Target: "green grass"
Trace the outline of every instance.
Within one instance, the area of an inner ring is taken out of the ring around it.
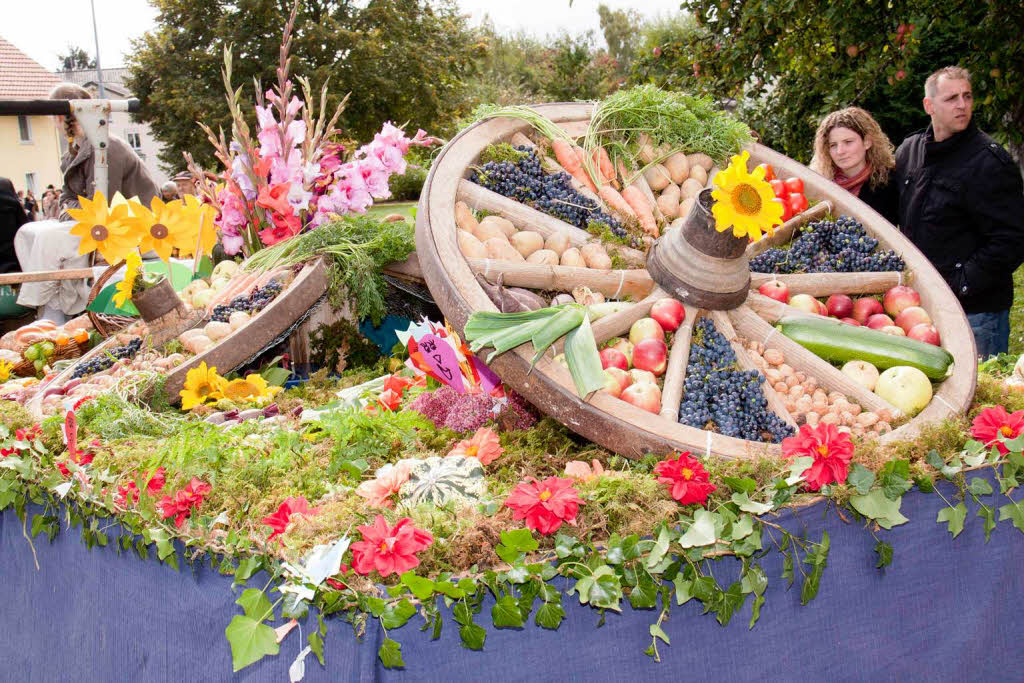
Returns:
[[[390,214],[396,213],[406,216],[410,221],[414,220],[412,209],[416,208],[417,202],[390,202],[386,203],[375,204],[367,210],[367,216],[382,218]]]
[[[1011,308],[1010,323],[1009,353],[1016,355],[1024,353],[1024,266],[1014,273],[1014,301]]]

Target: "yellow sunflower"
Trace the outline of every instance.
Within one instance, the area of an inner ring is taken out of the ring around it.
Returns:
[[[113,264],[125,258],[128,252],[136,246],[137,241],[131,233],[129,221],[132,217],[131,209],[127,204],[119,203],[114,206],[108,206],[106,198],[102,192],[97,191],[92,200],[79,196],[80,209],[68,209],[69,215],[78,222],[71,228],[70,233],[80,238],[79,253],[84,255],[97,250],[108,263]]]
[[[134,284],[140,272],[142,264],[141,257],[137,249],[127,255],[125,259],[126,263],[124,279],[116,284],[116,293],[113,298],[113,302],[120,308],[124,306],[127,301],[132,295]]]
[[[0,382],[6,382],[11,376],[13,369],[13,365],[9,362],[5,360],[0,360]]]
[[[159,197],[154,197],[149,208],[136,201],[129,200],[134,217],[129,220],[129,227],[139,241],[140,251],[144,253],[154,251],[163,261],[168,262],[174,249],[186,249],[190,232],[184,208],[180,200],[174,200],[165,204]]]
[[[223,391],[225,398],[234,401],[244,401],[249,402],[272,397],[281,391],[281,387],[269,386],[264,378],[258,374],[250,374],[244,379],[239,378],[228,382]]]
[[[182,400],[182,410],[188,410],[208,402],[215,402],[224,397],[223,391],[226,384],[224,378],[218,375],[215,367],[207,368],[205,361],[197,367],[188,371],[184,388],[179,392]]]
[[[200,255],[210,255],[217,242],[217,229],[214,221],[217,215],[217,211],[212,205],[202,203],[196,196],[185,194],[184,199],[184,212],[186,216],[189,230],[189,236],[186,243],[178,247],[182,257],[194,254],[197,244],[200,250]]]
[[[751,174],[747,169],[748,151],[738,155],[733,156],[729,166],[715,176],[712,197],[714,201],[712,208],[716,229],[720,232],[732,229],[734,235],[739,238],[746,236],[755,241],[762,237],[762,231],[771,236],[775,226],[782,223],[783,207],[780,202],[772,201],[775,196],[769,183],[764,180],[765,169],[757,166]]]

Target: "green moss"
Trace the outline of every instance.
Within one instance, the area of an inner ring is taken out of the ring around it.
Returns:
[[[34,424],[31,414],[19,403],[12,401],[0,400],[0,422],[11,430],[22,429],[30,427]]]
[[[515,147],[508,143],[496,143],[488,146],[481,152],[480,159],[480,164],[486,164],[492,162],[498,163],[508,161],[506,162],[517,163],[526,157],[529,153],[515,149]]]

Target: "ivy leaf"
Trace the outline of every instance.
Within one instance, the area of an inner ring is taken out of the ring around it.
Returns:
[[[527,528],[506,531],[502,531],[500,535],[501,543],[511,548],[524,552],[530,552],[537,549],[539,545],[538,541],[534,538],[531,530]]]
[[[242,594],[235,602],[243,608],[246,616],[260,622],[273,617],[273,613],[271,603],[262,590],[251,588],[245,590]]]
[[[651,624],[649,627],[649,632],[652,637],[657,638],[661,640],[666,644],[670,644],[670,640],[668,635],[664,631],[658,624]]]
[[[521,584],[527,581],[530,576],[529,572],[526,567],[519,565],[510,569],[505,575],[507,577],[508,581],[514,584]]]
[[[398,628],[406,624],[411,617],[416,614],[416,609],[414,605],[407,600],[403,599],[395,605],[390,605],[383,610],[379,617],[382,625],[388,630]]]
[[[447,596],[453,599],[462,599],[465,595],[465,591],[461,588],[457,586],[450,581],[436,581],[434,584],[434,590]]]
[[[754,479],[747,477],[742,478],[732,477],[723,477],[723,482],[731,488],[735,492],[739,494],[745,494],[749,495],[757,490],[757,483]]]
[[[411,570],[402,574],[400,578],[401,583],[406,586],[415,597],[422,601],[428,600],[433,594],[435,586],[434,582],[427,578],[418,576]]]
[[[401,654],[401,644],[389,638],[385,638],[377,654],[385,668],[400,668],[405,666]]]
[[[498,628],[518,628],[523,626],[523,618],[518,603],[514,597],[510,595],[506,595],[499,599],[496,604],[492,607],[491,613],[494,626]]]
[[[464,647],[471,650],[482,650],[486,639],[486,630],[474,623],[468,623],[461,626],[459,630],[461,640]]]
[[[990,495],[993,493],[993,489],[988,480],[979,476],[971,479],[968,486],[968,490],[975,495]]]
[[[240,561],[238,566],[234,572],[234,585],[244,585],[247,580],[261,568],[262,564],[262,559],[254,556],[249,556]]]
[[[658,564],[665,556],[668,550],[672,535],[667,527],[662,526],[655,544],[650,553],[647,560],[647,567],[650,568]]]
[[[678,573],[673,582],[675,586],[676,605],[683,605],[694,597],[692,591],[693,581],[688,579],[684,579],[682,573]]]
[[[987,506],[983,505],[977,511],[978,516],[982,517],[986,544],[990,539],[991,531],[996,527],[995,514],[995,510]]]
[[[897,500],[907,491],[911,488],[909,461],[904,459],[888,461],[879,472],[879,481],[885,496],[891,500]]]
[[[520,559],[521,554],[518,550],[502,544],[498,544],[494,549],[496,554],[507,564],[515,564]]]
[[[311,650],[316,656],[321,666],[325,666],[324,653],[324,647],[323,638],[319,632],[315,631],[309,635],[309,646]]]
[[[716,620],[723,626],[727,625],[736,611],[741,608],[747,596],[742,592],[741,587],[739,582],[733,582],[728,589],[720,593],[717,608]]]
[[[813,457],[807,456],[803,456],[792,459],[789,469],[790,476],[785,479],[786,486],[792,486],[804,480],[804,473],[812,466],[814,461]]]
[[[767,576],[763,570],[759,565],[755,564],[747,569],[744,573],[741,580],[741,590],[745,593],[753,593],[756,595],[762,595],[767,586],[768,581]]]
[[[751,619],[749,623],[748,629],[752,629],[759,619],[761,606],[762,607],[766,600],[763,595],[756,595],[752,605],[752,612]]]
[[[658,591],[658,587],[650,578],[645,575],[643,579],[631,591],[629,597],[630,605],[635,609],[649,609],[656,606]]]
[[[750,535],[753,531],[753,518],[746,514],[733,524],[732,529],[732,538],[735,540],[740,540]]]
[[[593,606],[620,611],[619,602],[622,596],[622,589],[619,579],[608,565],[602,565],[590,576],[584,577],[579,580],[570,592],[574,591],[578,592],[581,604],[589,604]]]
[[[745,491],[741,493],[734,493],[731,498],[732,502],[736,504],[741,511],[759,515],[763,514],[774,508],[771,504],[754,502],[749,499],[749,494]]]
[[[1011,503],[1000,507],[1000,521],[1004,521],[1008,519],[1012,520],[1014,526],[1024,533],[1024,506],[1016,502]]]
[[[278,655],[279,649],[274,629],[248,616],[236,615],[225,630],[225,634],[231,647],[233,672],[238,671],[268,655]]]
[[[849,501],[856,511],[865,516],[876,521],[882,527],[888,529],[910,521],[900,513],[902,498],[894,500],[888,498],[883,489],[874,489],[868,495],[852,496]]]
[[[558,558],[563,559],[575,554],[577,554],[577,550],[581,545],[578,540],[565,534],[560,533],[555,536],[555,551]]]
[[[555,630],[559,627],[565,615],[563,607],[560,603],[546,602],[540,606],[535,616],[535,624],[543,628]]]
[[[948,522],[948,529],[954,538],[962,532],[967,513],[967,509],[962,501],[953,507],[946,507],[938,512],[937,519],[937,523]]]
[[[699,509],[694,516],[694,521],[683,535],[680,537],[679,542],[683,548],[689,548],[710,545],[714,543],[716,539],[715,534],[715,515],[707,510]]]
[[[886,542],[879,540],[876,544],[874,549],[879,558],[875,568],[883,569],[892,564],[893,550],[891,545]]]
[[[870,490],[875,480],[875,473],[859,464],[860,463],[854,463],[848,475],[847,482],[856,489],[859,494],[866,495]]]

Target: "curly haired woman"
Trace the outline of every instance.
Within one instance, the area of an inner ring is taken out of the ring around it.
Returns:
[[[859,198],[892,223],[896,223],[898,219],[898,189],[890,180],[890,174],[895,164],[892,144],[879,125],[867,111],[857,107],[849,107],[828,114],[820,123],[815,136],[813,157],[810,165],[811,169],[828,178]]]

